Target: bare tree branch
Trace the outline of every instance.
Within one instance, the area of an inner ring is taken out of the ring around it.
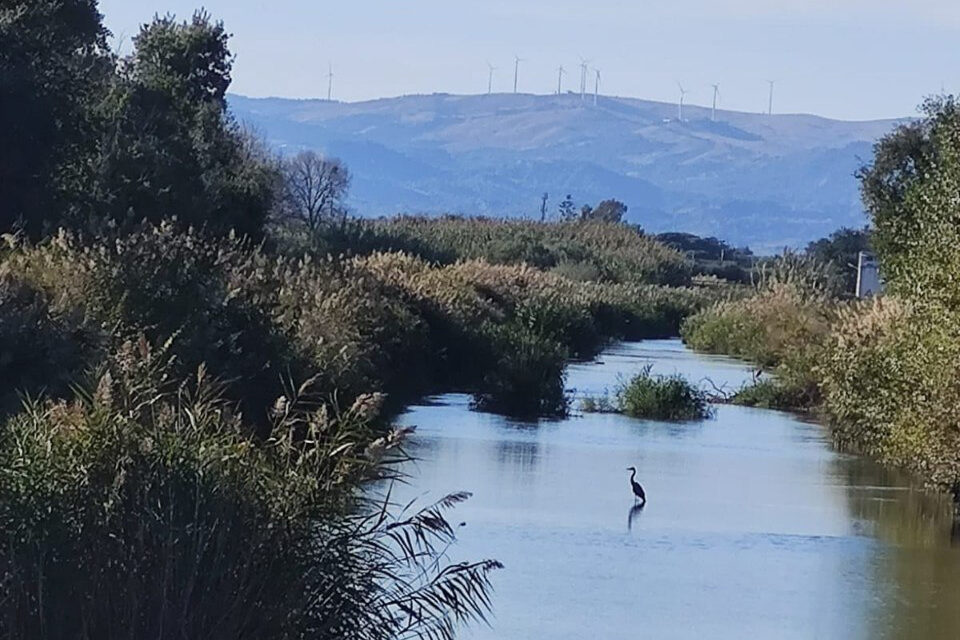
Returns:
[[[284,190],[280,213],[282,217],[295,220],[305,225],[311,235],[315,234],[323,224],[344,224],[346,217],[344,201],[351,179],[349,171],[341,161],[335,158],[326,158],[312,151],[304,151],[283,162]]]

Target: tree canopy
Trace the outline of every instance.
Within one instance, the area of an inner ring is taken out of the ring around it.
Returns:
[[[141,28],[130,56],[120,61],[107,50],[107,33],[94,0],[43,0],[28,3],[4,1],[0,17],[0,115],[5,123],[0,136],[0,229],[22,228],[34,238],[60,226],[97,229],[124,228],[144,220],[177,219],[181,224],[220,234],[232,231],[255,237],[260,234],[278,185],[278,167],[228,113],[225,96],[230,84],[233,58],[224,26],[200,11],[184,22],[170,16],[158,17]]]
[[[4,123],[0,129],[0,229],[10,229],[16,226],[36,235],[58,223],[57,217],[79,185],[87,182],[85,175],[96,146],[97,127],[95,106],[104,93],[114,69],[114,61],[106,46],[107,31],[102,24],[95,0],[1,0],[0,5],[0,122]]]
[[[941,302],[960,310],[960,292],[954,284],[956,275],[960,270],[960,133],[960,106],[952,95],[927,99],[922,108],[925,117],[917,121],[900,127],[876,143],[874,162],[860,171],[864,199],[875,228],[872,243],[880,259],[881,268],[889,288],[900,295],[922,302]]]

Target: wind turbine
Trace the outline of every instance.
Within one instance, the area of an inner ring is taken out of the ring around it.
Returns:
[[[598,101],[599,88],[601,79],[601,74],[599,69],[594,69],[595,73],[595,83],[594,102],[594,106],[596,106]]]
[[[487,93],[489,96],[492,92],[492,83],[494,71],[496,70],[496,67],[491,64],[487,60],[488,72],[488,89]]]
[[[327,99],[329,102],[332,98],[332,82],[334,75],[332,71],[332,63],[328,63],[328,84]]]
[[[719,84],[713,84],[712,86],[714,90],[713,97],[713,103],[711,115],[711,120],[715,122],[716,120],[716,110],[718,102],[720,95]]]
[[[680,92],[680,96],[678,106],[678,120],[683,123],[683,109],[685,96],[687,92],[681,84],[677,82],[678,87]]]
[[[774,80],[769,80],[769,92],[768,111],[768,115],[772,115],[773,103],[774,86],[775,82]]]
[[[561,65],[558,71],[558,82],[557,95],[561,95],[562,91],[562,80],[563,76],[566,72],[563,66]]]
[[[581,57],[581,77],[580,88],[581,100],[584,100],[585,98],[587,75],[587,70],[589,61]]]
[[[515,64],[514,85],[514,89],[513,91],[516,95],[518,87],[518,80],[519,64],[524,60],[515,55]]]

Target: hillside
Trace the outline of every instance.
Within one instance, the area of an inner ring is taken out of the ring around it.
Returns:
[[[601,97],[597,106],[573,94],[550,96],[500,94],[473,96],[435,94],[350,103],[310,100],[229,98],[234,114],[266,137],[271,145],[288,153],[308,147],[341,157],[355,174],[350,203],[359,215],[374,216],[403,212],[452,213],[537,217],[542,192],[550,193],[550,213],[568,192],[578,204],[615,196],[630,206],[629,218],[653,232],[676,230],[717,236],[761,251],[802,244],[844,226],[864,223],[854,172],[870,156],[872,142],[895,125],[894,121],[847,122],[806,115],[774,115],[721,111],[714,123],[707,108],[685,107],[683,123],[677,120],[676,105],[623,98]]]

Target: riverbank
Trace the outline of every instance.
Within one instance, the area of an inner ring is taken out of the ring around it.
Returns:
[[[960,293],[955,276],[960,270],[960,230],[956,218],[958,186],[960,182],[960,105],[953,96],[936,96],[924,101],[920,118],[898,127],[875,145],[873,162],[859,171],[864,204],[872,223],[871,241],[886,288],[881,298],[859,301],[838,301],[796,286],[762,290],[754,298],[714,306],[691,318],[684,326],[684,336],[693,347],[742,355],[774,370],[778,381],[766,395],[791,400],[791,395],[821,409],[840,445],[864,452],[889,465],[903,467],[960,499]]]
[[[903,468],[938,489],[952,494],[960,509],[960,440],[955,431],[960,403],[950,382],[960,350],[960,341],[943,311],[929,315],[896,295],[863,301],[840,301],[782,285],[748,298],[715,304],[691,316],[680,330],[685,342],[700,352],[740,356],[767,373],[730,396],[730,401],[741,405],[801,411],[815,415],[829,426],[837,447],[869,456],[889,466]]]
[[[411,253],[350,251],[353,256],[309,253],[278,255],[239,240],[213,238],[167,225],[147,227],[105,243],[66,232],[35,245],[14,240],[0,257],[4,303],[0,309],[0,378],[7,381],[6,407],[17,406],[16,393],[64,395],[83,373],[106,363],[123,343],[143,335],[151,345],[167,345],[176,371],[185,376],[202,363],[214,378],[225,380],[227,396],[240,404],[248,421],[262,421],[287,380],[295,385],[311,377],[318,394],[348,403],[362,393],[386,392],[404,399],[437,388],[473,392],[478,403],[507,413],[556,414],[566,411],[561,381],[566,358],[589,357],[610,340],[675,336],[682,319],[723,293],[715,290],[653,285],[635,273],[632,279],[573,280],[552,269],[520,264],[495,264],[480,256],[437,265]],[[543,243],[560,227],[568,234],[636,236],[635,261],[675,260],[676,254],[618,224],[540,225]],[[472,233],[486,237],[497,224],[478,220]],[[461,220],[459,231],[467,233],[470,223]]]
[[[19,533],[0,553],[0,572],[8,577],[0,603],[0,628],[25,636],[41,625],[67,629],[83,618],[103,636],[118,630],[151,636],[163,627],[206,637],[241,637],[260,620],[272,625],[269,638],[324,620],[356,629],[381,628],[385,638],[398,629],[467,622],[485,614],[495,559],[451,567],[443,557],[456,532],[445,513],[469,497],[463,492],[440,497],[422,512],[395,511],[360,496],[358,489],[393,475],[407,434],[384,419],[384,391],[396,402],[430,390],[466,389],[476,406],[514,415],[565,416],[569,399],[563,388],[568,357],[590,357],[613,338],[673,335],[684,318],[723,292],[615,279],[575,280],[551,269],[474,258],[440,265],[408,253],[373,251],[323,255],[184,229],[172,221],[99,238],[65,231],[35,243],[10,234],[0,256],[0,376],[5,382],[4,408],[9,416],[0,432],[0,528]],[[212,630],[207,621],[232,609],[266,612],[262,618],[237,617],[234,625]],[[644,239],[637,231],[617,224],[608,233],[639,238],[636,244],[677,260],[677,255]],[[198,583],[209,599],[196,608],[188,598]],[[390,543],[409,535],[417,542],[395,554]],[[153,607],[172,598],[188,616]],[[182,568],[161,582],[155,579],[169,563]],[[409,614],[429,600],[435,617]],[[586,235],[607,233],[586,223],[580,229]],[[377,573],[377,581],[353,579]]]
[[[826,428],[788,413],[728,405],[718,406],[714,419],[684,424],[634,419],[615,414],[576,414],[561,420],[525,421],[473,410],[468,396],[446,394],[411,406],[398,420],[402,426],[417,426],[409,451],[418,459],[403,468],[410,476],[394,495],[398,502],[455,488],[470,488],[476,496],[457,513],[463,522],[453,560],[490,552],[507,566],[496,578],[492,627],[472,630],[471,638],[507,640],[535,637],[574,639],[592,631],[614,640],[634,638],[640,628],[653,637],[809,637],[812,630],[822,636],[858,639],[952,639],[960,622],[950,599],[960,585],[958,552],[951,542],[951,502],[946,496],[925,491],[908,477],[863,458],[836,452]],[[599,395],[653,363],[653,373],[736,388],[752,379],[751,366],[729,358],[694,353],[673,339],[611,345],[595,361],[571,364],[567,381],[576,398]],[[643,510],[634,512],[627,467],[635,466],[650,501]]]

